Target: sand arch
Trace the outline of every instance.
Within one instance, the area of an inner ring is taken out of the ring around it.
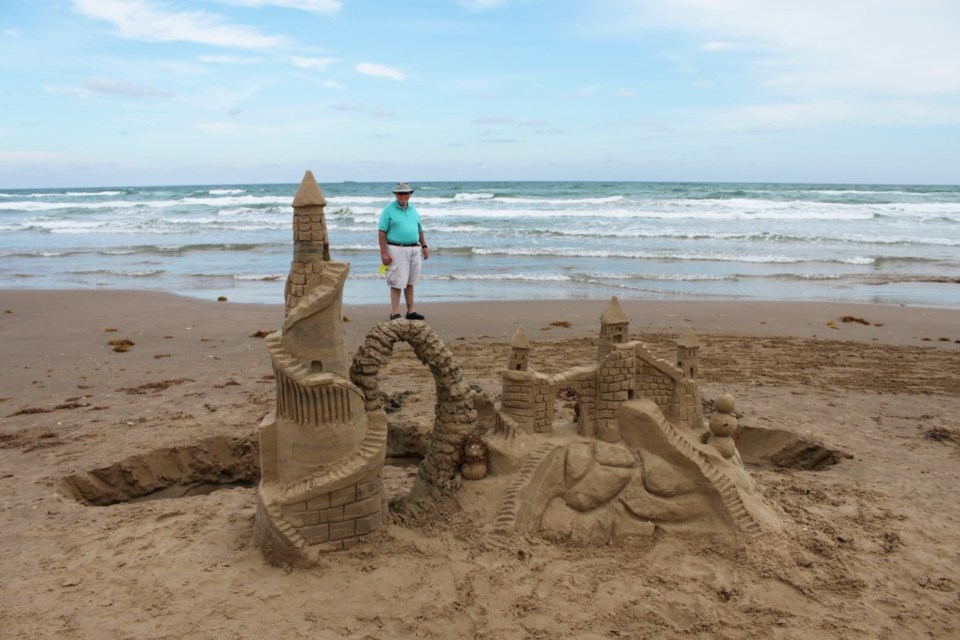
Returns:
[[[451,493],[460,486],[461,446],[466,436],[476,429],[477,412],[474,406],[474,393],[463,381],[461,368],[443,342],[428,324],[403,319],[379,323],[368,334],[363,344],[356,352],[350,370],[350,381],[362,390],[367,412],[383,411],[378,375],[380,368],[390,360],[395,345],[400,342],[408,342],[419,360],[431,370],[436,386],[435,418],[431,437],[424,458],[419,467],[417,481],[444,493]]]

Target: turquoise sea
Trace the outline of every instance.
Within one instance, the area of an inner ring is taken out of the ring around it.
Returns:
[[[422,215],[432,254],[418,289],[418,301],[609,298],[716,300],[733,299],[846,301],[960,307],[960,186],[577,182],[424,182],[415,182],[413,201]],[[211,299],[224,295],[232,301],[279,304],[292,252],[291,203],[298,184],[0,190],[0,288],[154,289]],[[333,258],[352,263],[344,299],[347,304],[384,303],[388,295],[379,268],[375,226],[381,209],[391,200],[391,183],[325,182],[317,176],[328,202],[326,213]]]

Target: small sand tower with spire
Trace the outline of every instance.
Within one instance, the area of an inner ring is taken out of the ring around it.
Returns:
[[[293,201],[294,252],[285,288],[285,309],[286,319],[281,341],[286,351],[293,354],[314,372],[330,372],[344,377],[348,376],[349,364],[343,338],[342,307],[343,285],[349,272],[350,264],[331,260],[324,210],[326,203],[324,196],[312,173],[307,171]]]
[[[510,359],[508,366],[509,370],[514,371],[528,371],[530,344],[522,325],[517,328],[511,347]]]
[[[613,295],[608,306],[600,316],[601,326],[598,342],[597,361],[603,360],[615,345],[625,343],[627,338],[629,325],[629,318],[621,306],[617,297]]]
[[[699,373],[699,355],[700,341],[689,326],[688,326],[677,342],[677,365],[683,372],[684,377],[692,380],[697,378]]]

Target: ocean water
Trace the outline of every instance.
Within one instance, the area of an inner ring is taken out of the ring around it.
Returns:
[[[821,300],[960,307],[960,186],[574,182],[420,182],[412,200],[421,214],[432,253],[417,289],[418,301],[626,298],[701,300]],[[0,190],[0,288],[79,288],[160,290],[212,299],[222,295],[233,301],[279,304],[292,253],[291,203],[298,184],[225,185],[75,189]],[[389,183],[323,183],[332,257],[352,263],[344,297],[347,304],[386,303],[388,295],[379,268],[376,227],[380,211],[392,198]]]

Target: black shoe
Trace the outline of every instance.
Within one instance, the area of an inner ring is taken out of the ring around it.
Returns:
[[[426,317],[416,312],[408,312],[405,316],[406,319],[411,320],[424,320]]]
[[[401,314],[397,313],[395,314],[391,314],[389,319],[392,321],[392,320],[396,320],[401,318]]]

